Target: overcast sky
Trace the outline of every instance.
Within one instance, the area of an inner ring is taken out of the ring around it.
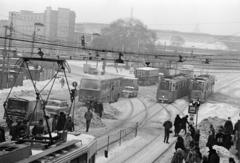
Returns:
[[[31,10],[37,12],[43,12],[48,5],[55,9],[59,7],[72,9],[77,14],[76,22],[86,22],[109,23],[117,19],[122,18],[130,17],[132,8],[133,17],[139,19],[151,29],[157,29],[176,30],[190,32],[199,32],[215,34],[234,35],[240,35],[240,0],[0,0],[0,19],[7,19],[9,10],[10,11]]]

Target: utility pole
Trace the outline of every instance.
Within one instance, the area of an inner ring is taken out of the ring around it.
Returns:
[[[36,27],[34,23],[34,30],[32,38],[32,42],[31,51],[31,57],[33,55],[34,47],[35,38],[36,32]]]
[[[6,53],[7,39],[7,34],[8,26],[4,26],[5,30],[5,36],[4,43],[3,58],[2,66],[1,75],[1,81],[0,79],[1,83],[0,87],[1,86],[0,88],[3,89],[5,81],[4,78],[5,80],[5,59],[6,55],[7,51]]]
[[[11,13],[11,20],[9,30],[10,30],[9,39],[8,49],[7,56],[7,81],[6,79],[7,89],[9,85],[9,65],[10,67],[9,60],[9,56],[10,58],[9,53],[11,52],[12,42],[11,37],[12,39],[13,25],[13,13]]]
[[[34,23],[34,29],[32,39],[31,53],[31,57],[33,55],[34,49],[34,44],[36,37],[36,27],[39,26],[43,27],[44,25],[44,24],[37,22],[38,23]]]

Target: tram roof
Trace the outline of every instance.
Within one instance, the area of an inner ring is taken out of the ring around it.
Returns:
[[[148,71],[153,70],[158,70],[158,68],[148,67],[138,67],[140,68],[136,68],[136,70],[144,70]]]
[[[110,75],[107,74],[103,75],[88,75],[83,77],[82,79],[91,79],[100,80],[104,80],[113,79],[122,78],[122,76],[114,75]]]

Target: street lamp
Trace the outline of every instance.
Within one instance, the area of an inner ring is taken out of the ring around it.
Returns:
[[[36,27],[38,26],[43,27],[44,25],[44,24],[37,22],[38,23],[34,23],[34,26],[33,37],[32,41],[31,54],[32,57],[34,49],[34,45],[36,34]]]

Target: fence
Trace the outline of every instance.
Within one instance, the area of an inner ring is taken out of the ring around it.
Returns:
[[[98,152],[99,152],[105,149],[105,157],[107,157],[107,155],[109,148],[114,146],[115,145],[119,145],[119,147],[122,143],[123,142],[137,136],[138,131],[138,127],[139,127],[138,123],[137,123],[131,127],[129,127],[108,135],[104,137],[98,139],[97,145],[98,147]]]

